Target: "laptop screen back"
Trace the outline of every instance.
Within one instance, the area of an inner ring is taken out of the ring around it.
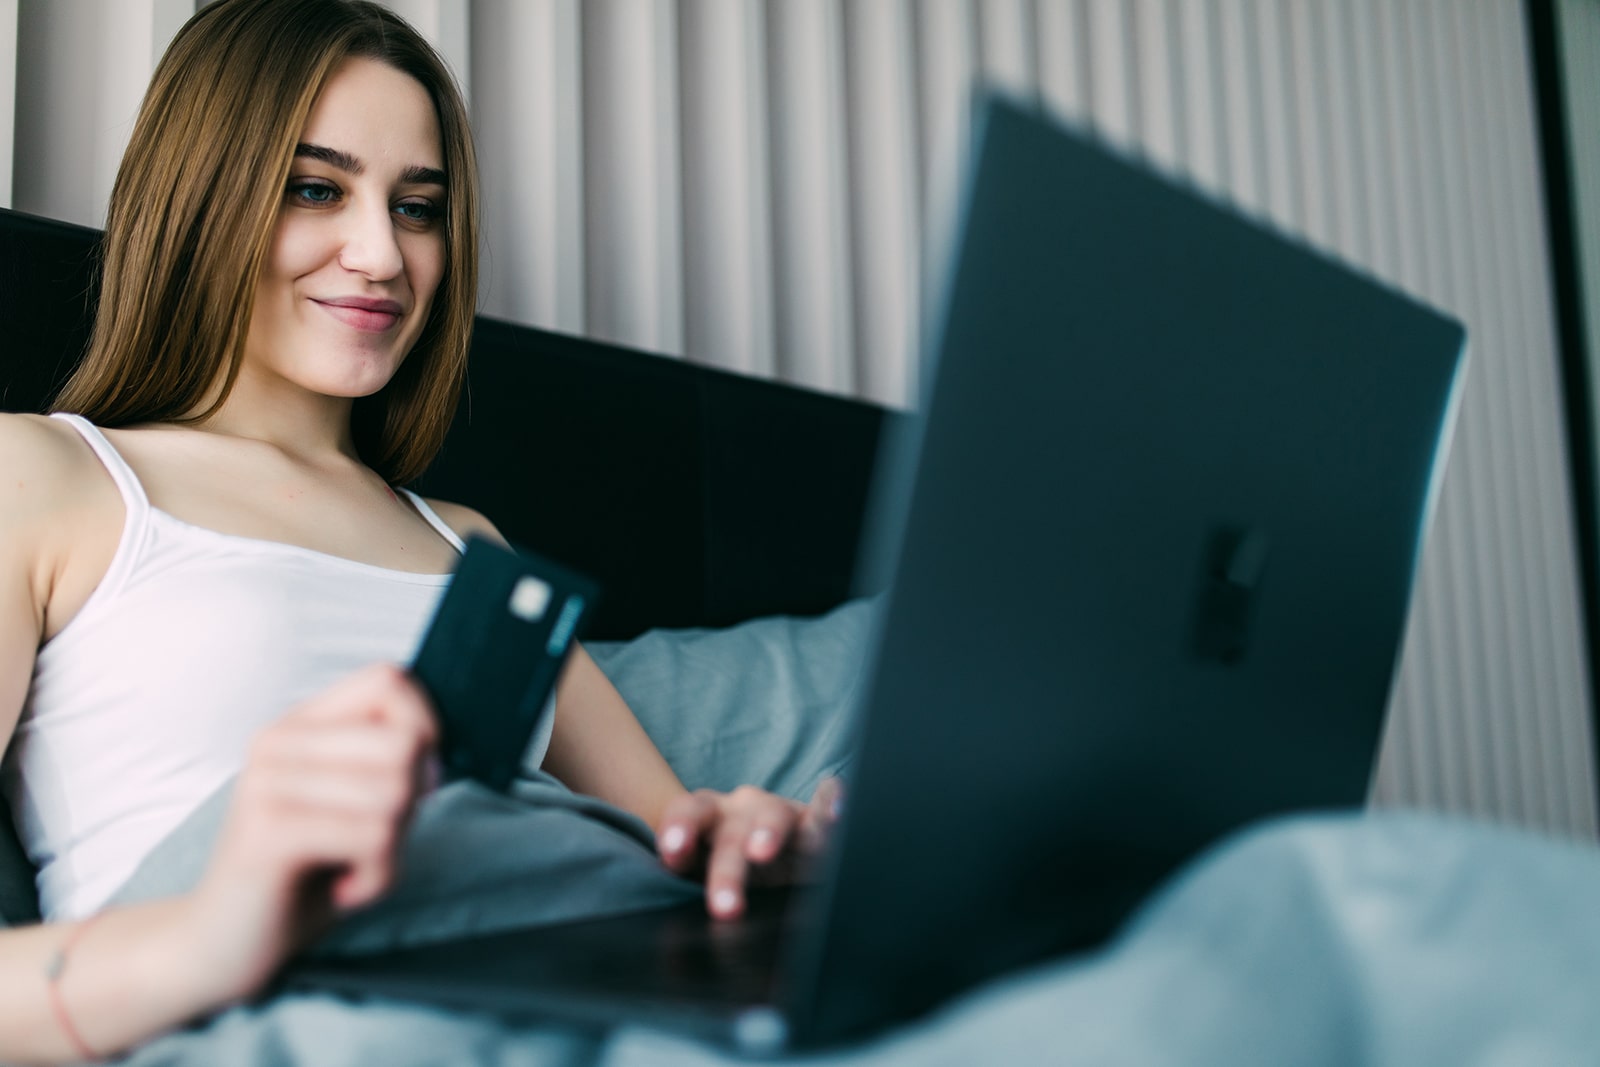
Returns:
[[[825,893],[826,937],[799,949],[790,999],[800,1040],[829,1040],[922,1009],[992,973],[1105,938],[1154,885],[1213,840],[1251,821],[1283,811],[1361,806],[1368,789],[1424,531],[1454,411],[1464,334],[1458,323],[1048,121],[995,98],[981,108],[963,218],[944,307],[925,366],[931,383],[911,440],[888,452],[880,478],[878,536],[864,558],[887,569],[888,591],[862,707],[860,757]]]

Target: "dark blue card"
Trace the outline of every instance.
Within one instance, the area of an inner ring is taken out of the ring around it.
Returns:
[[[482,537],[469,538],[451,584],[442,598],[411,669],[435,704],[440,727],[440,757],[446,779],[469,777],[501,792],[508,789],[546,709],[547,701],[599,590],[593,580],[522,549],[511,549]]]

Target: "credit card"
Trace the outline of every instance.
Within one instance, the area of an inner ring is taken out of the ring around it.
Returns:
[[[522,548],[509,548],[481,536],[468,537],[452,581],[442,598],[410,669],[434,703],[440,728],[439,754],[445,780],[468,778],[505,793],[518,772],[526,749],[540,723],[560,672],[599,593],[597,583],[570,569]]]

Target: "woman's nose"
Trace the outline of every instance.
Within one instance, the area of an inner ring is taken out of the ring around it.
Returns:
[[[344,268],[376,280],[386,280],[399,274],[403,267],[403,258],[395,233],[394,222],[386,204],[365,206],[346,212],[346,229],[339,259]]]

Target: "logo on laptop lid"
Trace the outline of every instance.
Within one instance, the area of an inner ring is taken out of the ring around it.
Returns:
[[[1194,632],[1194,651],[1199,658],[1231,665],[1242,660],[1249,647],[1255,607],[1270,555],[1270,537],[1258,527],[1220,526],[1211,531],[1204,550]]]

